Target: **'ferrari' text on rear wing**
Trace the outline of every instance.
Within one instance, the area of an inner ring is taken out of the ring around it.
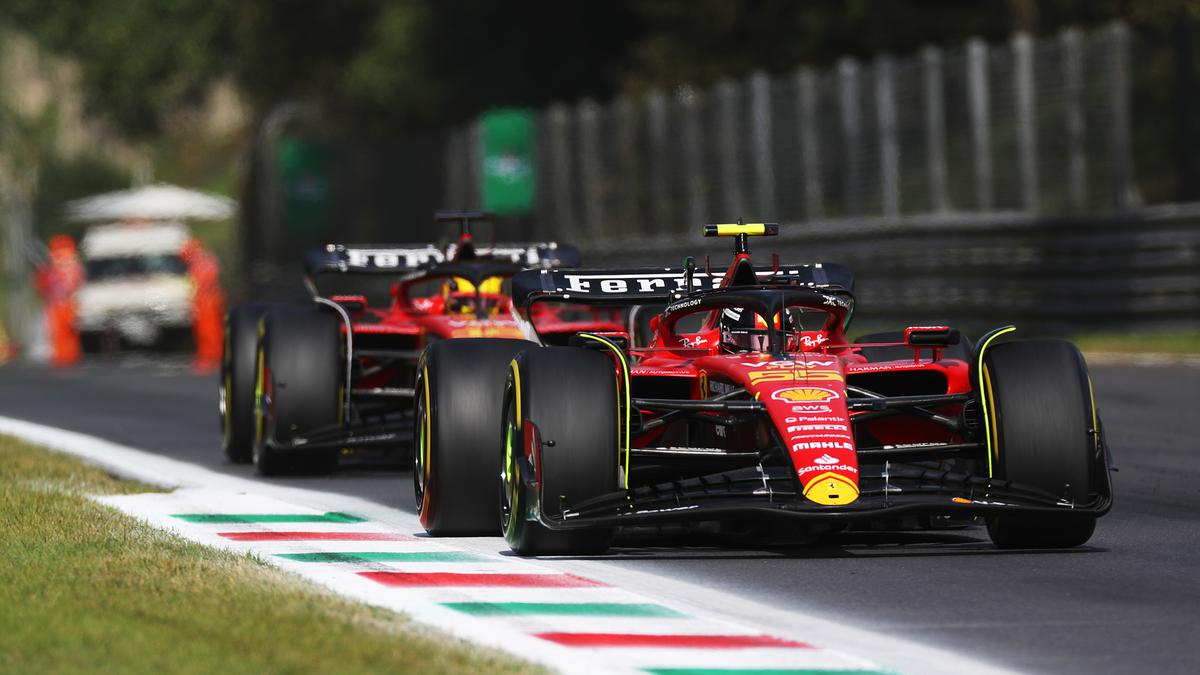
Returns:
[[[646,304],[671,302],[685,296],[687,273],[683,268],[637,268],[617,270],[556,269],[523,271],[513,277],[512,292],[514,302],[526,307],[539,299],[560,299],[583,304]],[[807,287],[817,289],[853,292],[853,274],[843,265],[816,263],[807,265],[754,268],[759,283]],[[692,290],[707,290],[719,287],[724,273],[695,270],[691,276]]]

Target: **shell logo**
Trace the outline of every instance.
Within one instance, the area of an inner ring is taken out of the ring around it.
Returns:
[[[774,400],[789,402],[822,402],[837,399],[839,394],[828,389],[813,387],[798,387],[779,390],[771,394]]]

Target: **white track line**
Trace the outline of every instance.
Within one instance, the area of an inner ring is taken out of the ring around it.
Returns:
[[[219,533],[285,531],[422,533],[415,515],[360,498],[308,489],[279,486],[230,475],[83,434],[0,416],[0,432],[84,458],[121,476],[178,489],[171,493],[104,497],[100,500],[155,525],[209,545],[241,553],[251,553],[354,599],[399,611],[467,640],[499,648],[568,673],[633,672],[649,667],[698,667],[858,669],[914,673],[1004,673],[1011,672],[956,653],[833,622],[814,614],[766,605],[728,593],[663,576],[629,570],[618,561],[555,559],[524,560],[510,555],[499,538],[407,538],[403,541],[354,542],[338,541],[241,542],[221,537]],[[813,649],[746,648],[738,649],[591,648],[565,647],[529,635],[536,632],[619,632],[627,634],[766,635],[813,645]],[[543,574],[554,573],[578,575],[608,586],[576,588],[532,588],[454,587],[386,588],[357,574],[362,571]],[[627,617],[473,616],[442,607],[444,602],[639,602],[667,606],[683,616]],[[275,557],[280,553],[327,553],[365,550],[395,552],[462,552],[476,554],[480,559],[465,563],[372,562],[368,564],[310,563]],[[345,512],[369,520],[363,523],[189,523],[171,516],[180,513],[320,513]]]

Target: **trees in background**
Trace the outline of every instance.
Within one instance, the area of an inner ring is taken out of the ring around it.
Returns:
[[[1169,23],[1187,0],[989,0],[964,4],[958,0],[812,0],[800,3],[789,0],[523,0],[517,3],[494,0],[355,0],[349,1],[133,0],[6,0],[0,7],[0,18],[32,34],[46,49],[78,59],[89,106],[133,136],[156,134],[164,112],[199,101],[215,78],[232,76],[259,110],[288,99],[319,100],[330,109],[379,130],[463,120],[493,105],[542,105],[552,100],[572,100],[688,83],[704,85],[723,77],[736,77],[756,68],[779,73],[802,63],[822,64],[846,54],[863,56],[882,51],[911,51],[925,43],[952,43],[974,35],[1000,39],[1018,28],[1053,31],[1068,23],[1097,23],[1120,15],[1151,26]]]

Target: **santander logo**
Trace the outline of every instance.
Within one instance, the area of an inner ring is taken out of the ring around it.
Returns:
[[[826,453],[812,461],[817,464],[828,465],[837,464],[839,460],[833,457]]]

